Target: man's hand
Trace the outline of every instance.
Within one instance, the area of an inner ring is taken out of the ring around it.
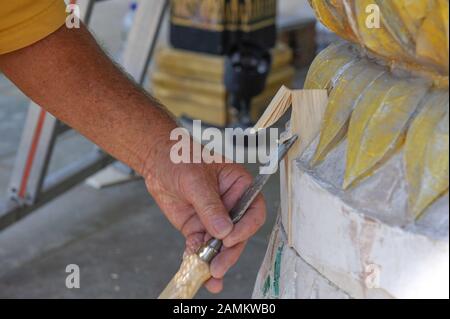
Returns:
[[[221,292],[223,285],[222,278],[231,266],[236,263],[245,246],[246,242],[264,224],[266,213],[265,203],[261,194],[257,197],[240,222],[233,227],[230,217],[229,212],[237,202],[252,180],[251,176],[242,166],[235,164],[173,164],[168,157],[167,148],[162,147],[151,156],[150,166],[146,170],[145,177],[147,188],[169,220],[186,238],[186,254],[195,253],[198,248],[212,236],[223,240],[224,246],[220,254],[213,259],[210,270],[212,277],[206,284],[207,289],[214,293]],[[159,159],[156,165],[155,158]]]

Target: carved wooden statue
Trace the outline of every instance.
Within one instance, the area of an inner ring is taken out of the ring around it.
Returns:
[[[276,226],[254,290],[254,297],[279,298],[372,298],[449,297],[449,95],[448,86],[449,64],[449,0],[309,0],[319,20],[345,40],[331,45],[317,56],[308,73],[304,91],[283,90],[281,94],[292,101],[293,112],[290,128],[300,134],[301,150],[281,168],[282,205],[280,218]],[[316,109],[320,118],[317,134],[310,138],[297,130],[301,118]],[[308,97],[313,90],[325,90],[328,101],[318,102]]]

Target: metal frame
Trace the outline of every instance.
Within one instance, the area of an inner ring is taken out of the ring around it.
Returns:
[[[10,182],[6,201],[0,203],[0,231],[20,220],[38,208],[62,194],[114,161],[114,159],[104,152],[96,148],[84,158],[71,164],[57,172],[47,176],[48,166],[57,137],[69,129],[68,127],[31,101],[27,117]],[[149,65],[156,44],[160,29],[168,4],[167,0],[140,1],[124,53],[124,60],[123,67],[140,85],[144,84],[146,71]],[[96,0],[79,0],[81,19],[88,25]]]

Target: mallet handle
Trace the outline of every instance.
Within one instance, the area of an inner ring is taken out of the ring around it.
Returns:
[[[159,299],[192,299],[200,288],[211,276],[209,269],[209,264],[202,260],[200,258],[197,254],[193,254],[184,258],[179,270],[178,271],[158,298]]]

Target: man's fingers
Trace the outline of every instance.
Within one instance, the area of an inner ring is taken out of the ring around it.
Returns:
[[[205,284],[206,289],[212,293],[216,294],[221,292],[223,288],[223,279],[210,278]]]
[[[246,242],[242,242],[230,248],[225,248],[211,261],[210,269],[212,277],[219,279],[223,277],[228,270],[236,263],[239,257],[245,248]]]
[[[197,179],[188,187],[192,188],[189,192],[189,199],[204,225],[211,235],[217,238],[222,239],[230,233],[233,227],[233,225],[226,209],[222,202],[220,195],[215,187],[201,179]]]
[[[248,174],[243,174],[236,179],[222,195],[222,199],[227,210],[231,210],[236,204],[242,195],[252,182],[252,177]]]
[[[186,255],[190,255],[196,253],[200,247],[204,242],[203,237],[204,239],[204,233],[194,233],[189,235],[186,239],[186,245],[184,254]]]
[[[261,194],[255,199],[255,200],[249,208],[246,213],[238,223],[234,226],[233,230],[223,241],[224,246],[228,247],[232,247],[239,243],[247,240],[256,233],[263,224],[264,224],[266,216],[266,211],[265,202]]]
[[[180,230],[182,234],[186,237],[194,233],[204,233],[206,230],[198,215],[194,213],[194,214],[190,216],[188,220],[182,225]]]

